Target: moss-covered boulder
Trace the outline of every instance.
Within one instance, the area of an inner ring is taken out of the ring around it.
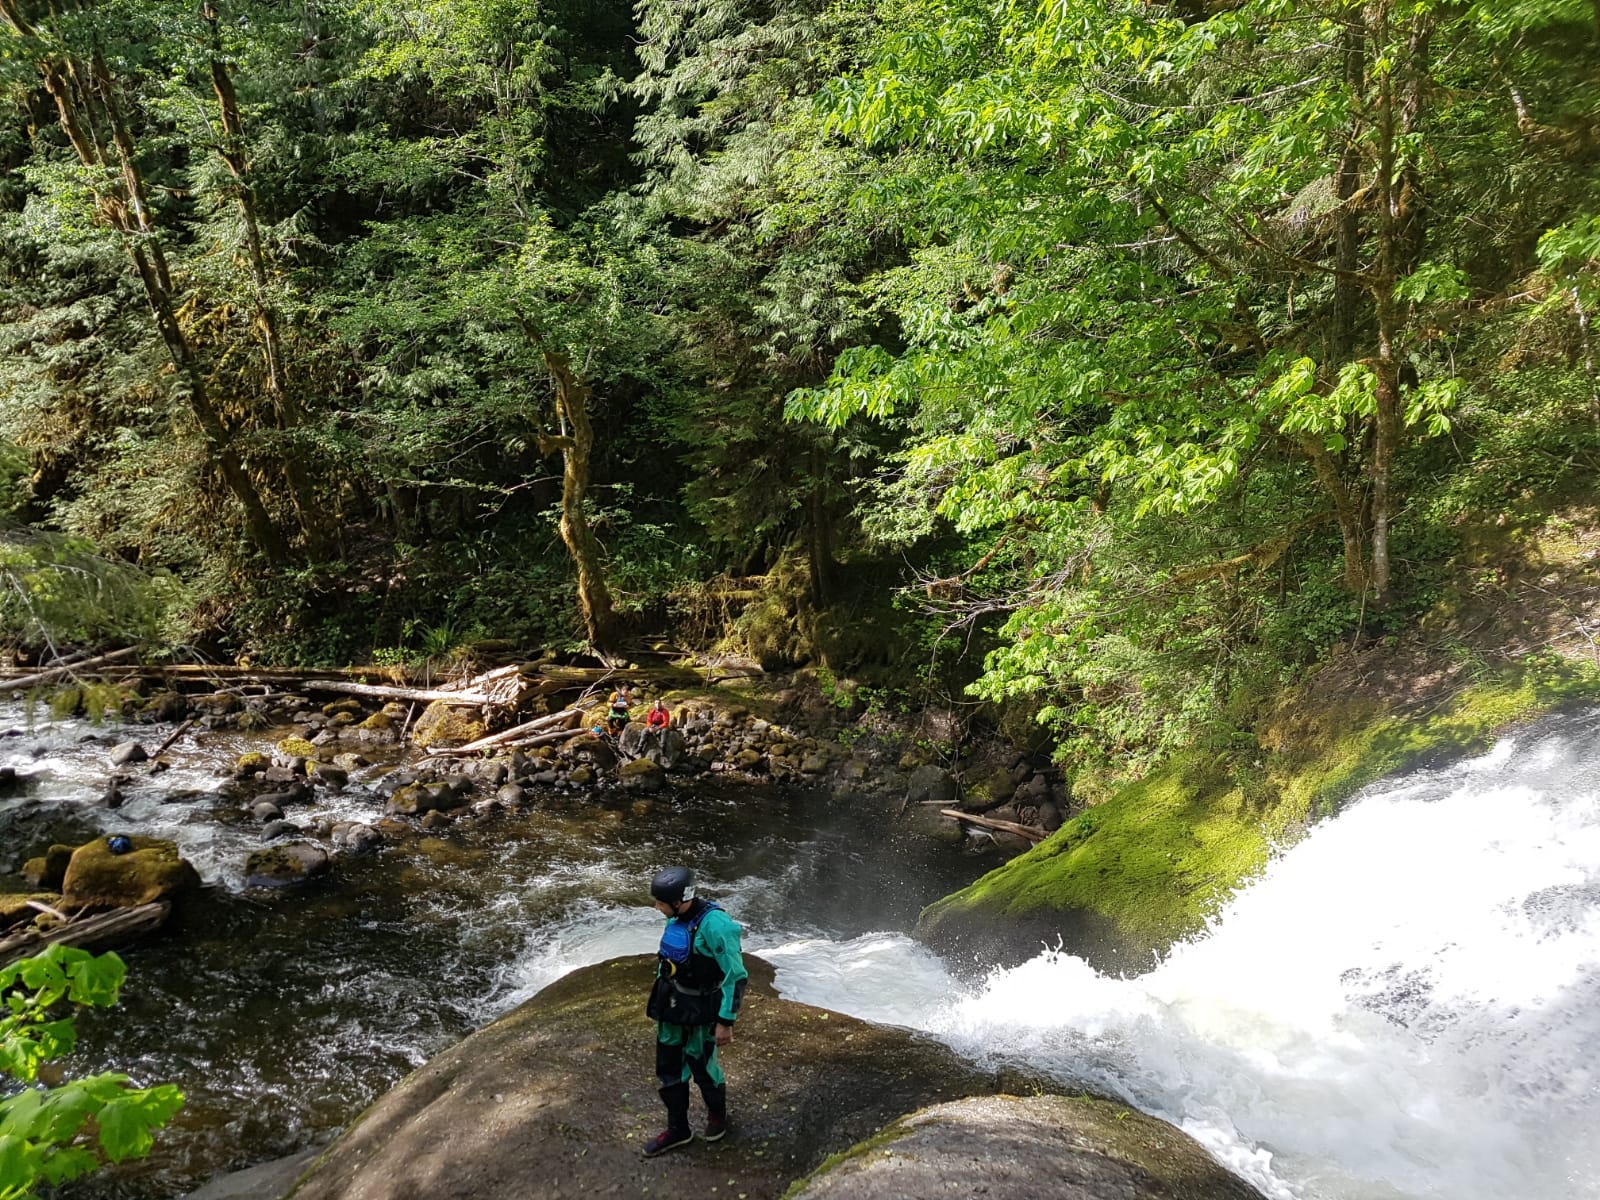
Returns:
[[[173,899],[199,886],[200,878],[194,867],[180,856],[175,842],[133,835],[129,840],[133,848],[122,855],[112,852],[108,838],[96,838],[73,851],[62,881],[62,907],[78,910],[129,907]]]
[[[1393,772],[1482,749],[1497,732],[1572,698],[1593,686],[1566,675],[1524,670],[1499,682],[1460,692],[1426,716],[1411,717],[1379,701],[1339,703],[1290,697],[1258,731],[1261,747],[1249,755],[1190,752],[1067,821],[1039,845],[923,911],[916,934],[941,950],[998,962],[1018,962],[1057,940],[1101,968],[1145,970],[1177,940],[1198,932],[1232,891],[1266,866],[1270,848],[1296,836],[1313,820],[1330,814],[1359,789]]]
[[[476,708],[454,707],[443,701],[432,702],[417,720],[412,732],[412,741],[418,746],[424,748],[436,745],[459,745],[475,741],[485,736],[487,729]]]
[[[361,721],[357,727],[362,730],[384,733],[392,733],[394,726],[394,718],[388,713],[384,711],[378,711],[371,714]]]
[[[622,787],[632,790],[653,790],[665,785],[666,771],[658,764],[647,758],[638,758],[623,764],[618,773]]]
[[[62,887],[67,869],[76,847],[57,843],[50,846],[44,855],[28,860],[23,867],[23,877],[28,886],[58,893]]]
[[[453,787],[449,783],[435,781],[408,784],[399,788],[391,795],[386,804],[386,811],[392,814],[407,816],[422,816],[431,812],[451,810],[465,805],[470,795],[469,790]]]
[[[251,751],[240,755],[236,760],[233,773],[235,778],[243,779],[253,774],[266,771],[271,765],[271,760],[268,755],[259,751]]]
[[[1261,1193],[1217,1164],[1198,1143],[1164,1122],[1112,1101],[1048,1095],[1025,1097],[997,1095],[960,1100],[930,1107],[901,1120],[868,1141],[827,1162],[789,1196],[794,1200],[903,1200],[908,1197],[979,1196],[1009,1200],[1262,1200]]]
[[[306,760],[315,758],[317,751],[317,747],[307,739],[300,737],[287,737],[280,740],[276,745],[276,751],[280,760]]]

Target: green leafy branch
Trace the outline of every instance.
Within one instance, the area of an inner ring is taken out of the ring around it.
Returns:
[[[96,955],[57,943],[36,957],[22,959],[0,969],[0,1072],[27,1086],[0,1101],[0,1200],[35,1200],[39,1184],[54,1187],[97,1169],[103,1161],[116,1162],[145,1155],[153,1146],[153,1131],[165,1125],[182,1105],[182,1093],[172,1085],[136,1089],[125,1074],[103,1073],[50,1088],[36,1085],[43,1065],[72,1053],[77,1041],[73,1018],[54,1015],[61,1003],[108,1007],[116,1002],[126,969],[116,954]]]

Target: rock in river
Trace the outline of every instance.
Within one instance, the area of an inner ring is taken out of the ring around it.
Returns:
[[[639,1148],[663,1121],[653,1073],[654,1028],[642,1011],[655,959],[638,955],[579,970],[550,986],[508,1015],[443,1052],[373,1104],[298,1180],[293,1200],[539,1200],[617,1195],[774,1200],[794,1181],[897,1120],[914,1139],[926,1105],[993,1092],[1001,1082],[933,1041],[903,1029],[879,1026],[783,999],[773,990],[771,966],[750,957],[751,983],[734,1044],[725,1052],[732,1135],[714,1145],[698,1141],[661,1159],[645,1160]],[[997,1197],[1072,1197],[1079,1200],[1257,1200],[1257,1194],[1215,1165],[1182,1132],[1108,1102],[1053,1097],[1042,1109],[1012,1099],[983,1111],[991,1123],[987,1145],[975,1119],[967,1119],[961,1157],[949,1157],[950,1178],[971,1182],[974,1155],[1002,1156],[1046,1126],[1064,1139],[1083,1135],[1089,1144],[1034,1145],[1027,1171],[982,1194]],[[972,1196],[976,1188],[850,1192],[850,1196]],[[1067,1193],[1043,1173],[1050,1169],[1087,1180],[1085,1188]],[[690,1115],[703,1128],[704,1113],[696,1096]]]
[[[115,768],[147,761],[149,756],[143,745],[137,741],[130,740],[119,744],[113,748],[110,754],[110,761]]]
[[[300,883],[325,873],[329,869],[330,861],[328,854],[321,847],[305,840],[277,845],[253,852],[245,863],[245,887],[250,888],[282,888]]]
[[[136,836],[129,838],[133,849],[120,855],[112,852],[107,838],[97,838],[77,848],[70,858],[62,883],[63,906],[72,909],[105,909],[136,906],[170,898],[198,886],[201,881],[194,867],[180,856],[175,842]]]
[[[626,763],[620,768],[619,775],[622,786],[631,790],[652,790],[661,786],[665,781],[665,771],[660,765],[646,758],[639,758]]]
[[[1051,1095],[1021,1097],[997,1095],[948,1102],[912,1114],[820,1170],[793,1194],[794,1200],[900,1200],[907,1197],[981,1197],[1023,1200],[1189,1200],[1262,1200],[1259,1191],[1219,1167],[1195,1141],[1161,1121],[1113,1101]]]

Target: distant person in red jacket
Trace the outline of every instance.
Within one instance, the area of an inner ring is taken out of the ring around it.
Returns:
[[[648,729],[654,731],[663,731],[671,725],[671,717],[663,700],[657,698],[647,714],[646,723]]]

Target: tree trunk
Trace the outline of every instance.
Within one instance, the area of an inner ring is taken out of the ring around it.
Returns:
[[[1334,375],[1354,351],[1357,310],[1362,290],[1355,275],[1359,268],[1359,255],[1362,238],[1360,214],[1353,202],[1360,185],[1360,159],[1359,130],[1351,129],[1347,135],[1336,176],[1335,191],[1339,204],[1336,267],[1340,273],[1335,277],[1333,301],[1329,332],[1328,366]],[[1347,24],[1341,36],[1344,82],[1351,95],[1361,95],[1365,89],[1365,57],[1366,35],[1363,13],[1358,7],[1347,14]]]
[[[555,383],[557,415],[570,432],[558,437],[540,437],[540,453],[549,454],[560,451],[564,460],[560,534],[576,566],[578,597],[587,635],[595,650],[608,651],[615,642],[617,620],[601,562],[601,550],[583,508],[590,479],[590,460],[593,444],[593,431],[587,410],[592,388],[572,371],[567,356],[540,346],[543,357]]]
[[[288,430],[303,423],[304,413],[289,386],[277,311],[271,299],[271,280],[264,251],[253,189],[249,181],[244,129],[236,92],[223,55],[218,10],[209,2],[202,7],[202,18],[210,28],[212,56],[208,68],[218,106],[223,135],[217,151],[234,182],[235,197],[243,228],[255,302],[255,326],[261,342],[267,373],[267,388],[277,426]],[[305,467],[291,454],[284,456],[284,470],[300,523],[313,545],[320,546],[325,539],[314,487]]]
[[[162,340],[187,393],[187,400],[226,485],[241,504],[252,540],[271,561],[282,561],[287,549],[241,459],[230,446],[231,434],[210,399],[205,377],[178,322],[170,272],[149,208],[131,133],[118,105],[111,73],[98,50],[93,51],[87,63],[46,50],[39,61],[40,78],[55,103],[61,127],[86,168],[101,216],[119,233],[137,271]],[[0,13],[18,36],[36,42],[43,42],[15,0],[0,0]]]
[[[147,298],[173,363],[187,386],[189,404],[214,455],[225,482],[241,503],[254,543],[275,563],[288,557],[286,547],[241,459],[231,445],[231,434],[210,399],[208,385],[192,348],[177,321],[170,273],[156,228],[150,217],[131,133],[116,102],[114,84],[103,59],[97,51],[92,60],[93,78],[112,136],[127,203],[124,212],[133,222],[121,228],[146,291]]]
[[[811,458],[814,483],[808,498],[807,536],[811,599],[814,608],[820,612],[830,603],[835,592],[835,579],[836,565],[832,548],[832,532],[829,520],[826,479],[827,475],[826,451],[821,446],[814,448]]]
[[[1395,509],[1394,460],[1405,428],[1402,420],[1400,316],[1394,293],[1397,282],[1417,268],[1423,254],[1426,230],[1420,174],[1414,153],[1403,153],[1402,148],[1420,124],[1427,91],[1431,18],[1421,14],[1405,35],[1391,26],[1390,0],[1380,0],[1374,5],[1371,29],[1375,44],[1395,58],[1396,67],[1381,76],[1373,100],[1376,158],[1374,183],[1378,204],[1376,264],[1371,286],[1376,312],[1375,398],[1372,469],[1372,584],[1374,605],[1382,611],[1392,599],[1389,537]]]
[[[1320,484],[1329,497],[1341,535],[1343,551],[1343,585],[1351,594],[1359,594],[1365,591],[1368,581],[1364,549],[1364,524],[1360,505],[1352,495],[1333,456],[1314,438],[1307,437],[1299,439],[1299,445],[1311,461]]]

